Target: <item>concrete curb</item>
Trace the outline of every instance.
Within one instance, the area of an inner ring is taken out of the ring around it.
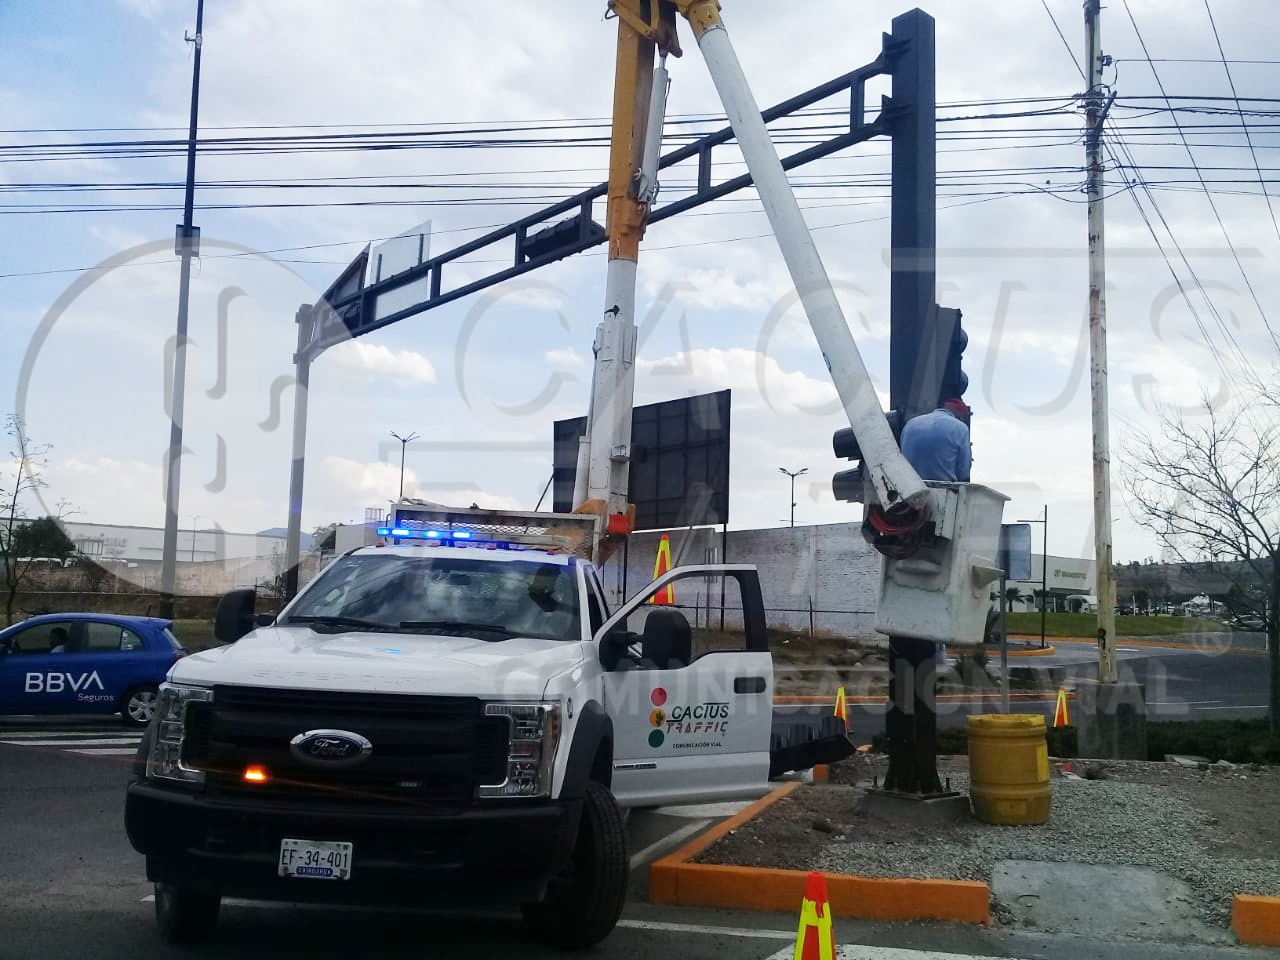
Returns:
[[[1121,636],[1117,637],[1117,646],[1131,646],[1194,650],[1201,651],[1205,648],[1194,643],[1178,641],[1159,641]],[[1096,638],[1074,637],[1054,637],[1054,643],[1081,644],[1096,646],[1097,642]],[[1267,655],[1267,650],[1229,646],[1218,652],[1236,654]],[[1019,635],[1016,639],[1038,640],[1038,637],[1026,637]]]
[[[650,868],[649,897],[654,904],[794,913],[801,909],[808,871],[697,864],[688,861],[801,786],[793,782],[780,786],[738,814],[718,824],[674,852],[654,862]],[[990,889],[985,883],[936,879],[875,878],[826,873],[831,915],[883,920],[937,920],[990,925]]]
[[[1057,652],[1055,646],[1049,644],[1042,648],[1034,648],[1022,650],[1009,650],[1007,655],[1011,658],[1018,657],[1043,657],[1055,655]]]
[[[791,705],[834,704],[834,696],[783,695],[775,697],[773,702],[777,705]],[[941,694],[936,697],[937,702],[999,702],[1001,698],[999,693],[970,693],[968,694]],[[1047,692],[1043,693],[1010,693],[1010,702],[1051,702],[1057,699],[1057,693]],[[888,696],[847,696],[846,701],[851,704],[888,703]],[[1076,696],[1074,692],[1068,690],[1068,699],[1075,700]]]
[[[1240,941],[1245,944],[1256,946],[1280,946],[1280,898],[1245,895],[1235,895],[1233,899],[1232,927]]]

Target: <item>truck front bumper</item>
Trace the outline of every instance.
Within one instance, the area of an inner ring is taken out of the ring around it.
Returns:
[[[446,815],[333,803],[317,806],[206,797],[141,781],[129,785],[125,811],[126,830],[132,846],[146,857],[147,879],[199,891],[249,899],[416,905],[446,902],[525,902],[543,898],[549,881],[567,867],[577,838],[581,800],[497,803]],[[278,877],[279,850],[283,838],[352,842],[351,878],[347,880],[314,880]]]

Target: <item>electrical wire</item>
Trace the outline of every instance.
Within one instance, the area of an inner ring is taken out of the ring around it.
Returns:
[[[1231,72],[1229,62],[1226,58],[1213,14],[1208,0],[1204,0],[1205,7],[1225,72],[1241,119],[1241,123],[1266,201],[1267,207],[1278,239],[1280,239],[1280,225],[1277,221],[1276,215],[1271,202],[1271,197],[1266,187],[1248,126],[1244,119],[1244,115]]]
[[[1280,340],[1271,326],[1265,311],[1240,258],[1211,193],[1201,178],[1205,194],[1233,258],[1257,308],[1274,346],[1280,351]],[[1165,90],[1155,65],[1151,60],[1147,46],[1129,6],[1128,0],[1121,0],[1132,25],[1144,55],[1147,59],[1158,87],[1163,95]],[[1179,131],[1190,161],[1200,176],[1196,160],[1190,144],[1183,135],[1179,125]],[[1175,125],[1178,125],[1176,114],[1171,114]]]
[[[1041,2],[1063,44],[1066,48],[1078,72],[1087,85],[1088,81],[1087,77],[1073,49],[1067,40],[1046,0],[1041,0]]]
[[[1145,192],[1153,210],[1163,226],[1182,263],[1226,339],[1230,348],[1234,348],[1236,361],[1251,374],[1256,383],[1261,379],[1213,302],[1163,213],[1154,195],[1142,179],[1135,185]],[[1215,362],[1226,381],[1233,377],[1212,345],[1214,341],[1173,264],[1135,190],[1129,193],[1192,317],[1206,344],[1211,347]],[[1128,160],[1131,169],[1139,169],[1131,150],[1121,135],[1116,134],[1109,140],[1104,140],[1104,146],[1112,153],[1111,142],[1115,143]]]

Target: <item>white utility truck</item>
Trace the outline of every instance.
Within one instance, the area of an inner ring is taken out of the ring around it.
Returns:
[[[757,798],[777,774],[847,757],[852,747],[837,717],[806,723],[773,715],[774,675],[756,570],[742,565],[680,566],[613,611],[591,555],[597,517],[571,514],[502,514],[398,504],[379,545],[355,549],[335,559],[274,617],[255,615],[253,591],[232,591],[218,605],[217,635],[226,645],[184,658],[172,671],[139,752],[126,801],[126,830],[155,884],[157,918],[165,935],[176,942],[202,939],[216,923],[221,897],[414,905],[521,903],[528,924],[548,942],[570,947],[597,942],[613,928],[624,903],[629,863],[622,808]],[[686,595],[721,577],[740,633],[695,629],[679,607],[648,602],[666,585],[683,581]]]
[[[924,484],[900,452],[719,15],[719,0],[608,0],[619,25],[609,196],[607,302],[597,334],[587,433],[580,446],[573,514],[497,514],[397,503],[383,545],[350,551],[334,561],[274,618],[257,619],[252,591],[229,593],[219,605],[217,634],[228,645],[185,658],[173,666],[139,753],[126,801],[126,829],[154,884],[159,926],[174,941],[200,939],[216,923],[221,897],[445,905],[452,900],[520,903],[530,925],[548,941],[570,947],[596,943],[613,929],[625,898],[628,861],[621,809],[756,796],[779,773],[846,757],[851,747],[840,720],[788,723],[773,711],[774,679],[757,573],[742,565],[677,567],[611,612],[598,570],[633,527],[627,488],[636,337],[634,320],[637,256],[656,182],[667,72],[653,67],[655,54],[680,56],[676,19],[688,20],[712,76],[861,452],[866,480],[864,526],[884,560],[877,630],[932,643],[980,643],[1005,496],[974,484]],[[648,601],[677,580],[688,597],[707,578],[721,578],[742,639],[697,626],[678,608]]]

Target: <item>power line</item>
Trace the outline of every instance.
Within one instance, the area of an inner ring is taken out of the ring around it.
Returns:
[[[1131,62],[1181,63],[1216,64],[1223,61],[1212,59],[1186,58],[1156,58],[1152,59],[1134,58],[1113,58],[1113,63]],[[1280,65],[1280,61],[1274,60],[1248,59],[1233,59],[1225,62],[1236,64],[1263,65]]]
[[[1072,59],[1081,77],[1087,84],[1088,80],[1075,53],[1060,27],[1055,16],[1047,4],[1046,0],[1041,0],[1042,5],[1050,18],[1057,33]]]
[[[260,130],[376,129],[396,127],[429,128],[439,127],[465,128],[468,123],[484,125],[490,121],[440,121],[424,123],[395,122],[381,123],[303,124],[239,124],[203,127],[205,131]],[[0,134],[17,133],[76,133],[185,131],[185,127],[156,126],[148,127],[12,128],[0,129]],[[545,129],[552,125],[573,125],[609,128],[613,122],[611,117],[559,118],[506,121],[512,129]],[[1053,102],[1062,101],[1063,97],[1014,97],[979,100],[944,101],[937,104],[938,109]],[[694,113],[690,114],[668,114],[665,123],[670,124],[711,123],[723,125],[728,121],[723,113]],[[847,115],[848,111],[816,106],[795,111],[792,116]]]
[[[1237,252],[1215,202],[1196,165],[1196,160],[1190,144],[1183,133],[1175,112],[1171,116],[1182,140],[1191,163],[1200,177],[1205,194],[1226,242],[1274,345],[1280,351],[1280,342],[1266,317],[1266,313]],[[1128,0],[1121,0],[1130,20],[1140,45],[1162,95],[1166,92],[1154,63],[1150,59],[1149,51],[1129,7]]]
[[[1229,344],[1229,348],[1234,347],[1237,360],[1252,373],[1255,381],[1259,379],[1255,370],[1209,296],[1158,204],[1154,195],[1140,176],[1136,186],[1144,191],[1187,271]],[[1182,280],[1178,275],[1150,219],[1137,196],[1137,189],[1129,192],[1190,313],[1205,340],[1206,345],[1211,345],[1213,341]],[[1131,150],[1119,133],[1104,142],[1110,152],[1113,141],[1126,157],[1132,169],[1139,170]],[[1230,380],[1231,376],[1215,350],[1214,360],[1225,379]]]
[[[1214,36],[1229,83],[1240,117],[1242,126],[1266,201],[1268,210],[1278,237],[1280,239],[1280,226],[1277,222],[1276,215],[1272,206],[1270,195],[1263,180],[1261,170],[1248,126],[1244,120],[1244,116],[1231,72],[1229,64],[1224,52],[1210,5],[1208,0],[1204,0],[1205,6],[1213,32]]]

